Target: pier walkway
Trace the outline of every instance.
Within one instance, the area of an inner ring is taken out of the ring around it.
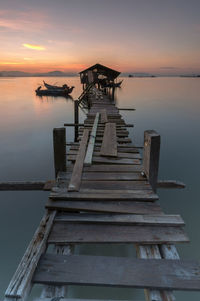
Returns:
[[[36,301],[54,301],[67,300],[67,285],[86,285],[139,288],[145,289],[145,299],[151,301],[170,301],[175,300],[172,290],[200,290],[200,264],[194,261],[180,260],[175,244],[189,241],[184,229],[184,220],[178,215],[165,215],[158,202],[157,187],[170,187],[170,182],[158,182],[159,153],[160,149],[160,135],[151,130],[145,132],[143,149],[134,145],[129,136],[128,127],[133,125],[127,125],[115,103],[102,91],[93,86],[87,92],[87,101],[90,108],[83,125],[78,125],[79,132],[78,141],[70,144],[66,153],[65,128],[54,129],[54,143],[56,171],[56,181],[51,190],[49,198],[46,204],[46,212],[5,294],[5,301],[25,300],[29,294],[33,285],[43,284],[42,292]],[[87,243],[102,244],[125,244],[134,244],[137,252],[137,258],[73,255],[74,245]]]

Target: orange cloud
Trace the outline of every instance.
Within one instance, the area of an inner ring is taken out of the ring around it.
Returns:
[[[40,45],[34,45],[26,43],[22,45],[26,48],[27,48],[35,50],[45,50],[45,47],[44,47]]]
[[[25,63],[19,62],[0,62],[0,65],[22,65]]]

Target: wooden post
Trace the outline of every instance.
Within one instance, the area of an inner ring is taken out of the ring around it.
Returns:
[[[144,172],[148,179],[151,186],[155,193],[157,187],[158,171],[159,167],[159,163],[160,143],[160,136],[156,131],[150,130],[148,130],[144,132],[144,147],[143,162]]]
[[[57,177],[58,172],[61,171],[66,171],[66,135],[65,128],[63,127],[61,128],[54,128],[53,131],[53,136],[54,154],[54,161],[55,173],[55,177]]]
[[[76,124],[80,123],[79,122],[79,105],[77,100],[75,100],[74,103],[74,123]],[[78,132],[79,128],[77,124],[76,126],[74,128],[74,142],[77,142],[78,140]]]
[[[112,95],[111,99],[114,100],[115,94],[115,87],[113,85],[112,90]]]

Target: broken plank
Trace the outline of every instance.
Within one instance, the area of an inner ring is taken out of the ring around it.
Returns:
[[[41,255],[44,251],[46,247],[46,243],[54,218],[56,214],[56,211],[52,211],[50,212],[46,212],[40,223],[40,224],[33,237],[20,263],[7,289],[5,293],[5,297],[16,298],[20,298],[25,299],[29,292],[31,288],[31,280],[39,259]]]
[[[95,202],[87,201],[72,201],[66,200],[64,201],[60,200],[54,201],[50,199],[47,201],[46,208],[53,210],[70,211],[77,211],[96,212],[100,212],[104,213],[108,212],[117,213],[125,213],[144,214],[148,214],[161,215],[162,213],[161,207],[158,203],[150,202],[143,202],[121,201],[123,202],[117,201],[107,201],[109,200],[103,201],[97,201],[94,197]]]
[[[88,142],[88,147],[87,149],[85,158],[84,163],[85,166],[90,166],[92,163],[92,159],[94,147],[96,135],[98,122],[99,120],[99,113],[97,113],[95,119],[91,134],[90,135],[89,144]]]
[[[101,157],[102,156],[109,156],[116,157],[117,155],[117,140],[116,131],[116,127],[115,123],[107,123],[105,127],[102,144],[100,152]]]
[[[174,260],[152,259],[151,260],[116,257],[92,256],[80,255],[68,256],[45,254],[42,257],[33,278],[33,283],[42,283],[62,285],[68,284],[79,285],[113,286],[143,288],[152,288],[162,290],[167,290],[171,289],[176,290],[200,290],[200,265],[197,261],[183,260]]]
[[[78,191],[81,183],[81,179],[83,166],[85,155],[88,139],[89,134],[89,130],[86,129],[84,132],[83,137],[81,141],[79,150],[78,154],[76,158],[76,162],[75,162],[71,179],[68,187],[68,191]]]

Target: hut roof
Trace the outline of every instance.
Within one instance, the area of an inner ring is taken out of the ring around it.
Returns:
[[[117,71],[100,64],[96,64],[84,70],[79,73],[80,74],[84,73],[90,70],[92,71],[96,69],[98,73],[103,75],[105,76],[112,77],[114,79],[119,76],[120,72]]]

